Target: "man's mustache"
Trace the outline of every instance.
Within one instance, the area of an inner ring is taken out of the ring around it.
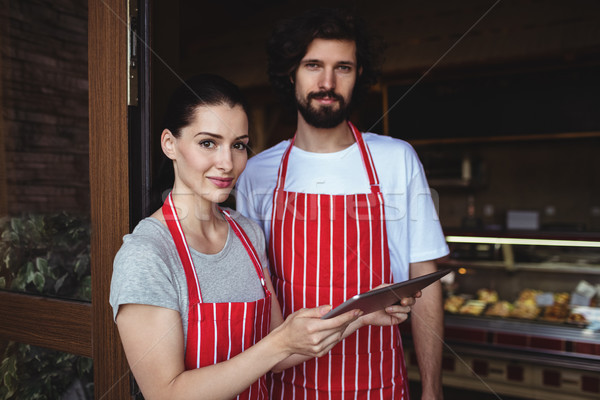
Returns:
[[[342,96],[336,93],[332,90],[327,90],[329,91],[312,92],[308,94],[308,100],[315,99],[319,99],[328,98],[335,99],[341,103],[345,102]]]

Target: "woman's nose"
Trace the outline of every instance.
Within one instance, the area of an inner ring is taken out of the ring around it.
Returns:
[[[218,150],[217,161],[216,166],[220,169],[225,171],[229,171],[232,169],[233,165],[233,161],[231,149],[224,147]]]

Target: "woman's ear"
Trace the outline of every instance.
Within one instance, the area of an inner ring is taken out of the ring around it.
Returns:
[[[168,129],[164,129],[161,135],[161,147],[164,153],[169,159],[174,160],[175,158],[175,145],[176,139],[172,132]]]

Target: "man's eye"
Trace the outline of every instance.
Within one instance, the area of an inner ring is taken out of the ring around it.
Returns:
[[[342,71],[343,72],[350,72],[352,69],[352,67],[343,65],[339,66],[338,65],[338,69]]]

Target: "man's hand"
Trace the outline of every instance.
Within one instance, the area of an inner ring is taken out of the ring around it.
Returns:
[[[421,297],[421,290],[412,297],[401,298],[398,303],[381,310],[361,316],[359,320],[364,326],[368,325],[385,326],[397,325],[407,320],[414,304],[415,304],[417,298]],[[389,284],[384,284],[377,287],[378,288],[389,286]]]

